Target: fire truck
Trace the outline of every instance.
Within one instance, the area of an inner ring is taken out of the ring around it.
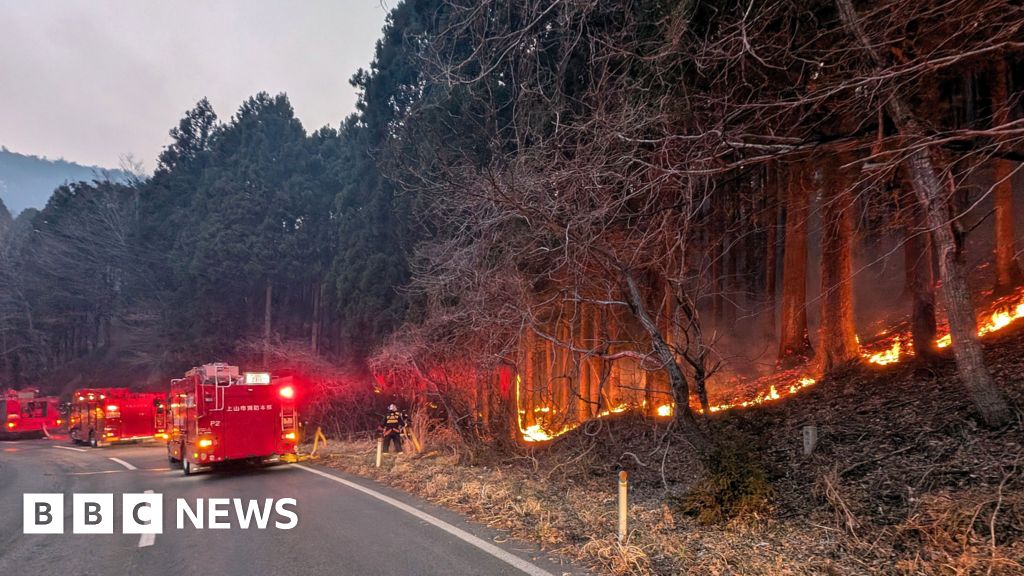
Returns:
[[[166,438],[166,401],[163,394],[132,391],[126,388],[88,388],[74,391],[69,418],[69,436],[73,443],[86,443],[94,447],[123,442]]]
[[[295,453],[298,436],[298,425],[295,403],[296,390],[290,379],[274,378],[266,372],[240,372],[238,367],[219,362],[191,368],[182,379],[171,380],[169,436],[167,446],[169,461],[181,464],[185,475],[190,475],[200,467],[211,467],[233,462],[263,463],[280,461],[282,456]]]
[[[3,423],[0,432],[0,437],[7,438],[28,438],[32,437],[41,438],[47,435],[48,431],[58,428],[63,422],[60,412],[58,398],[50,396],[41,396],[37,389],[17,390],[5,390],[0,398],[0,419]]]

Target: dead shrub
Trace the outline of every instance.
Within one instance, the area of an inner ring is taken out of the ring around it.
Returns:
[[[729,438],[717,442],[702,458],[706,473],[678,502],[678,507],[683,514],[696,517],[699,523],[707,525],[718,523],[734,518],[758,513],[766,510],[773,491],[770,481],[755,449],[751,447],[749,442],[739,438]]]

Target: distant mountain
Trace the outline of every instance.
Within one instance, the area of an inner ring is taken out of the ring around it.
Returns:
[[[67,182],[102,180],[127,181],[128,174],[120,170],[81,165],[61,159],[54,160],[15,153],[0,145],[0,197],[13,216],[27,208],[43,208],[55,188]]]

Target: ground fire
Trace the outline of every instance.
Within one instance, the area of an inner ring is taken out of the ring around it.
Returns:
[[[754,395],[746,394],[735,399],[710,405],[709,412],[717,413],[739,408],[747,408],[781,400],[816,384],[817,380],[797,370],[787,370],[764,377],[742,388],[755,390]],[[868,365],[883,366],[907,360],[914,355],[913,348],[908,345],[911,340],[909,327],[904,322],[899,329],[884,330],[866,344],[861,344],[861,356]],[[522,416],[526,413],[520,402],[521,377],[515,379],[519,429],[524,442],[542,442],[551,440],[578,427],[582,422],[573,422],[550,428],[545,423],[556,421],[553,417],[558,410],[553,406],[542,406],[533,408],[536,424],[524,425]],[[1002,330],[1024,316],[1024,288],[1009,296],[998,299],[984,309],[978,319],[978,335],[982,336]],[[644,411],[646,407],[638,404],[624,403],[597,413],[597,419],[629,411]],[[937,349],[945,349],[951,345],[951,336],[948,332],[948,325],[939,325],[939,335],[934,344]],[[658,417],[668,417],[674,414],[675,408],[673,403],[665,403],[658,406],[653,413]],[[695,399],[691,399],[692,409],[697,413],[703,413],[702,409]]]

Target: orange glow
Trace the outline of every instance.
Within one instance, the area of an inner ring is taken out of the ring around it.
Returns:
[[[751,396],[747,394],[731,400],[708,406],[711,414],[739,408],[747,408],[781,400],[816,384],[815,379],[794,371],[787,371],[759,379],[762,389]],[[861,357],[869,364],[883,366],[897,363],[913,356],[913,349],[903,344],[910,341],[909,327],[904,326],[903,330],[883,331],[872,342],[861,348]],[[1002,330],[1024,316],[1024,287],[1016,293],[994,302],[978,316],[978,337]],[[580,426],[578,422],[563,425],[560,429],[552,430],[540,422],[524,428],[521,417],[527,411],[521,408],[517,412],[519,428],[525,442],[541,442],[553,439]],[[631,410],[643,410],[645,406],[622,404],[597,413],[597,417],[601,418]],[[940,335],[935,342],[935,346],[940,349],[949,348],[953,343],[947,327],[940,326]],[[655,414],[660,417],[668,417],[675,413],[675,404],[670,402],[656,407]],[[533,413],[546,416],[557,412],[556,407],[544,406],[533,408]],[[516,402],[519,407],[521,378],[516,374],[515,381]],[[693,405],[693,410],[698,413],[704,413],[698,405]],[[858,347],[862,344],[858,335],[857,340]],[[763,389],[764,384],[768,385],[767,390]]]
[[[290,399],[294,397],[294,388],[290,386],[283,386],[279,391],[280,396],[287,399]]]
[[[610,415],[624,412],[630,408],[630,406],[626,404],[621,404],[605,410],[598,413],[597,417],[606,417]]]
[[[998,300],[989,306],[987,310],[979,314],[977,335],[981,337],[994,332],[1000,331],[1024,316],[1024,289],[1010,296]],[[952,346],[952,338],[947,326],[940,329],[940,333],[945,331],[935,342],[936,349],[944,349]],[[869,354],[865,353],[864,355],[868,362],[883,365],[898,361],[891,359],[883,353]],[[892,346],[895,347],[900,342],[909,340],[909,334],[902,334],[897,336]],[[909,349],[903,354],[913,354]],[[891,352],[892,348],[885,352]]]
[[[294,440],[296,436],[295,432],[287,432],[284,437],[289,440]]]
[[[900,361],[901,341],[899,337],[897,337],[890,348],[881,351],[869,356],[867,360],[870,363],[881,365],[886,365]]]
[[[999,309],[993,311],[989,317],[988,321],[979,326],[978,335],[983,336],[989,333],[1001,330],[1014,321],[1024,316],[1024,300],[1009,308]]]
[[[551,440],[568,432],[579,426],[583,422],[571,422],[553,430],[550,425],[545,426],[543,422],[524,427],[522,417],[527,411],[520,407],[517,411],[517,423],[522,439],[526,442],[543,442]],[[598,413],[596,418],[602,418],[614,414],[626,412],[631,406],[623,403]],[[521,376],[517,374],[514,382],[516,405],[521,407],[520,400]],[[547,415],[558,411],[546,406],[534,408],[533,413]]]
[[[752,398],[748,400],[721,403],[709,406],[709,413],[716,413],[737,408],[746,408],[776,401],[796,393],[803,389],[815,384],[817,380],[807,377],[799,377],[794,383],[783,389],[783,392],[779,392],[774,383],[769,385],[769,390],[760,392]],[[703,413],[703,409],[695,408],[695,412],[699,413]]]

